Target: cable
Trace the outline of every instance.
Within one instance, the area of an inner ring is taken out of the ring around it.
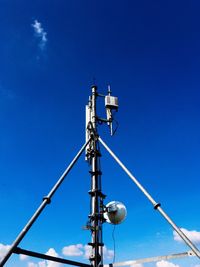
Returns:
[[[114,253],[113,258],[113,263],[111,264],[114,264],[115,263],[116,249],[115,233],[116,224],[115,226],[114,224],[112,233],[113,245],[113,249]]]
[[[115,121],[116,126],[112,134],[113,137],[116,132],[119,126],[119,125],[118,121],[114,118],[116,113],[117,113],[117,110],[115,110],[115,112],[114,110],[112,114],[111,112],[112,120],[114,123]]]
[[[117,120],[113,119],[114,122],[115,120],[116,126],[116,127],[114,131],[113,132],[113,136],[115,134],[119,126],[119,124]]]

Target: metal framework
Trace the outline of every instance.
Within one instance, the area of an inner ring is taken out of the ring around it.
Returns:
[[[96,106],[97,88],[96,86],[92,86],[91,106],[90,107],[91,117],[91,121],[87,124],[87,129],[89,133],[89,138],[91,139],[90,146],[87,152],[87,157],[90,163],[91,167],[91,172],[90,170],[91,178],[91,189],[89,193],[91,197],[91,212],[89,216],[90,224],[89,229],[90,227],[92,238],[91,243],[87,243],[92,247],[92,252],[90,256],[90,261],[93,266],[96,267],[103,264],[103,251],[102,230],[102,225],[104,220],[103,217],[103,200],[105,197],[101,190],[101,176],[100,163],[99,165],[101,154],[100,155],[99,145],[97,131],[97,123]]]
[[[88,109],[89,111],[89,120],[86,127],[87,135],[87,139],[85,143],[78,152],[67,168],[50,191],[48,195],[44,197],[41,204],[17,237],[3,258],[0,263],[0,267],[3,267],[13,253],[18,254],[22,254],[43,259],[76,266],[85,267],[100,267],[102,266],[107,267],[111,265],[103,265],[103,246],[104,246],[102,238],[102,226],[105,220],[103,214],[105,210],[103,202],[105,196],[102,192],[101,183],[100,156],[101,157],[99,146],[102,145],[120,166],[152,204],[155,210],[159,211],[160,213],[167,221],[182,239],[191,249],[193,251],[170,255],[124,262],[112,264],[114,267],[130,265],[134,263],[141,263],[160,260],[161,259],[166,259],[189,256],[193,256],[195,255],[200,259],[200,251],[163,210],[160,203],[156,202],[143,186],[139,182],[101,138],[98,134],[97,127],[98,122],[104,122],[110,124],[111,120],[101,119],[96,115],[96,100],[98,96],[103,96],[97,93],[97,86],[92,86],[92,93],[89,99]],[[46,205],[51,203],[51,199],[85,149],[87,150],[86,157],[90,164],[91,168],[90,172],[91,178],[91,189],[89,192],[91,200],[88,228],[91,232],[91,242],[88,244],[92,247],[92,252],[89,259],[91,264],[87,264],[47,255],[19,248],[18,246],[22,240],[39,216],[46,206]]]

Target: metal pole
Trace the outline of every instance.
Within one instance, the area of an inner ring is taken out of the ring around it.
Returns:
[[[92,246],[92,253],[90,257],[91,264],[95,267],[97,267],[100,263],[103,264],[102,259],[103,259],[102,250],[102,245],[103,247],[102,240],[102,220],[100,212],[100,203],[102,195],[100,185],[100,180],[99,159],[100,155],[98,149],[98,142],[96,134],[97,127],[96,124],[96,107],[97,87],[92,85],[91,108],[91,119],[92,129],[90,129],[91,147],[90,158],[91,156],[91,191],[89,192],[91,196],[91,214],[89,215],[91,224],[91,230],[92,238],[91,243],[88,244]]]
[[[189,251],[187,252],[179,253],[168,255],[163,256],[159,256],[147,258],[132,260],[121,262],[119,262],[112,264],[111,263],[112,267],[130,266],[134,265],[135,264],[142,264],[146,263],[159,261],[164,260],[174,259],[178,258],[187,257],[196,256],[193,252]],[[109,264],[107,264],[102,267],[111,267]]]
[[[13,253],[18,254],[26,255],[29,256],[42,259],[51,261],[60,263],[65,264],[76,266],[85,267],[91,267],[91,265],[79,262],[74,261],[61,258],[55,257],[56,256],[51,256],[46,254],[42,254],[37,252],[27,250],[17,247],[14,251]]]
[[[99,140],[100,142],[109,153],[116,161],[126,173],[132,180],[136,185],[143,193],[153,205],[155,210],[158,210],[160,213],[167,221],[173,228],[187,245],[190,247],[195,254],[196,256],[200,258],[200,252],[198,249],[191,241],[181,230],[170,218],[163,210],[160,206],[161,206],[159,202],[158,204],[151,196],[147,191],[138,181],[125,166],[114,153],[99,136]]]
[[[48,203],[49,205],[52,197],[63,181],[81,155],[85,148],[88,144],[90,141],[89,139],[88,142],[85,143],[71,162],[67,168],[61,176],[48,195],[43,198],[43,201],[39,207],[31,218],[23,229],[17,237],[16,239],[11,246],[4,257],[2,259],[0,263],[0,267],[2,267],[7,261],[8,260],[15,249],[21,241],[28,231],[39,216]]]

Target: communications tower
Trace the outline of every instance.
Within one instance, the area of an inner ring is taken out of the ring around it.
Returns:
[[[86,267],[107,267],[111,266],[115,267],[122,266],[129,266],[135,263],[141,263],[166,259],[189,256],[196,256],[200,259],[200,252],[197,248],[166,213],[161,207],[160,203],[155,201],[153,198],[141,184],[133,175],[103,140],[99,135],[97,124],[108,124],[112,136],[117,129],[113,127],[114,121],[114,115],[118,108],[118,98],[111,95],[111,90],[109,85],[107,94],[105,95],[99,93],[95,84],[91,88],[91,93],[89,97],[89,101],[86,107],[86,141],[79,151],[48,194],[43,199],[41,204],[16,238],[0,262],[0,267],[3,267],[9,259],[13,253],[18,254],[22,254],[38,258],[75,266]],[[126,209],[124,205],[116,200],[104,205],[105,196],[102,191],[100,160],[101,155],[99,147],[102,145],[140,190],[143,193],[153,206],[154,210],[156,210],[161,214],[177,233],[186,244],[190,247],[191,251],[171,255],[154,257],[111,264],[107,265],[103,263],[103,223],[108,222],[108,223],[117,224],[121,223],[126,218]],[[22,240],[47,205],[50,204],[53,196],[84,151],[86,160],[89,162],[90,166],[91,188],[89,192],[91,204],[90,207],[89,221],[87,227],[91,232],[91,241],[88,243],[91,247],[91,253],[88,264],[84,263],[51,256],[44,254],[20,248],[19,245]],[[97,113],[97,98],[104,98],[105,102],[106,116],[104,118],[99,117]]]

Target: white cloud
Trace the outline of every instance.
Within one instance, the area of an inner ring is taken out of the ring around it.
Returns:
[[[50,248],[46,253],[46,255],[57,257],[59,256],[57,252],[56,252],[54,248]]]
[[[76,245],[71,245],[63,247],[62,251],[63,255],[68,256],[82,256],[87,259],[91,256],[92,251],[92,247],[88,245],[78,244],[74,244]],[[109,249],[105,246],[103,248],[103,252],[104,260],[107,259],[113,259],[114,255],[114,251]]]
[[[104,260],[108,259],[107,260],[113,259],[114,255],[114,251],[113,250],[109,250],[105,245],[103,248],[103,256]],[[85,245],[83,248],[83,250],[84,258],[89,259],[89,258],[91,255],[92,251],[92,247],[88,245]]]
[[[193,266],[195,267],[200,267],[199,263],[198,265]]]
[[[6,253],[10,247],[10,245],[5,245],[0,243],[0,258],[1,260]]]
[[[190,231],[186,229],[182,228],[181,227],[182,232],[194,243],[196,244],[200,244],[200,232],[199,232],[195,230]],[[174,240],[180,242],[184,242],[180,237],[180,236],[174,231],[173,230]]]
[[[113,259],[114,255],[114,251],[113,250],[109,250],[105,245],[103,248],[103,254],[104,260],[109,259],[107,260],[112,259]],[[84,258],[89,259],[89,258],[91,255],[92,251],[92,247],[88,245],[86,245],[82,248],[84,248]]]
[[[83,249],[83,245],[81,244],[77,244],[75,245],[71,245],[63,247],[62,251],[63,255],[68,256],[80,256],[84,254]]]
[[[41,23],[37,20],[35,20],[33,24],[31,26],[33,27],[35,34],[39,41],[39,44],[38,44],[41,50],[44,50],[46,46],[47,40],[47,32],[45,32],[45,30],[43,28]]]
[[[84,248],[84,258],[89,259],[89,258],[91,255],[92,251],[92,247],[88,245],[85,245]]]
[[[23,260],[27,260],[29,257],[26,255],[20,254],[19,256],[20,260],[25,261]]]
[[[79,244],[74,244],[76,245],[71,245],[63,247],[62,252],[63,255],[68,256],[74,256],[76,257],[81,256],[87,259],[90,257],[92,250],[91,246],[87,245]],[[60,265],[60,263],[55,262],[46,260],[36,263],[32,262],[28,262],[28,267],[59,267]],[[109,259],[107,260],[113,259],[114,255],[114,251],[113,250],[109,250],[106,246],[104,246],[103,251],[104,259]],[[59,257],[58,253],[56,252],[54,248],[50,248],[47,252],[46,255],[54,256],[55,257]],[[135,266],[131,266],[134,267],[144,267],[141,265],[137,265]]]
[[[28,267],[38,267],[38,265],[32,262],[29,262],[28,265]]]
[[[141,264],[132,264],[131,267],[143,267],[143,265]]]
[[[167,261],[163,260],[161,261],[160,261],[156,263],[156,267],[180,267],[180,266]]]
[[[61,265],[61,264],[56,262],[50,261],[46,261],[46,265],[41,265],[38,267],[57,267]],[[46,254],[51,256],[58,257],[59,257],[58,253],[56,252],[54,248],[50,248],[47,252]]]
[[[113,259],[114,255],[114,251],[112,250],[107,249],[107,248],[105,245],[103,248],[103,253],[104,259]]]

